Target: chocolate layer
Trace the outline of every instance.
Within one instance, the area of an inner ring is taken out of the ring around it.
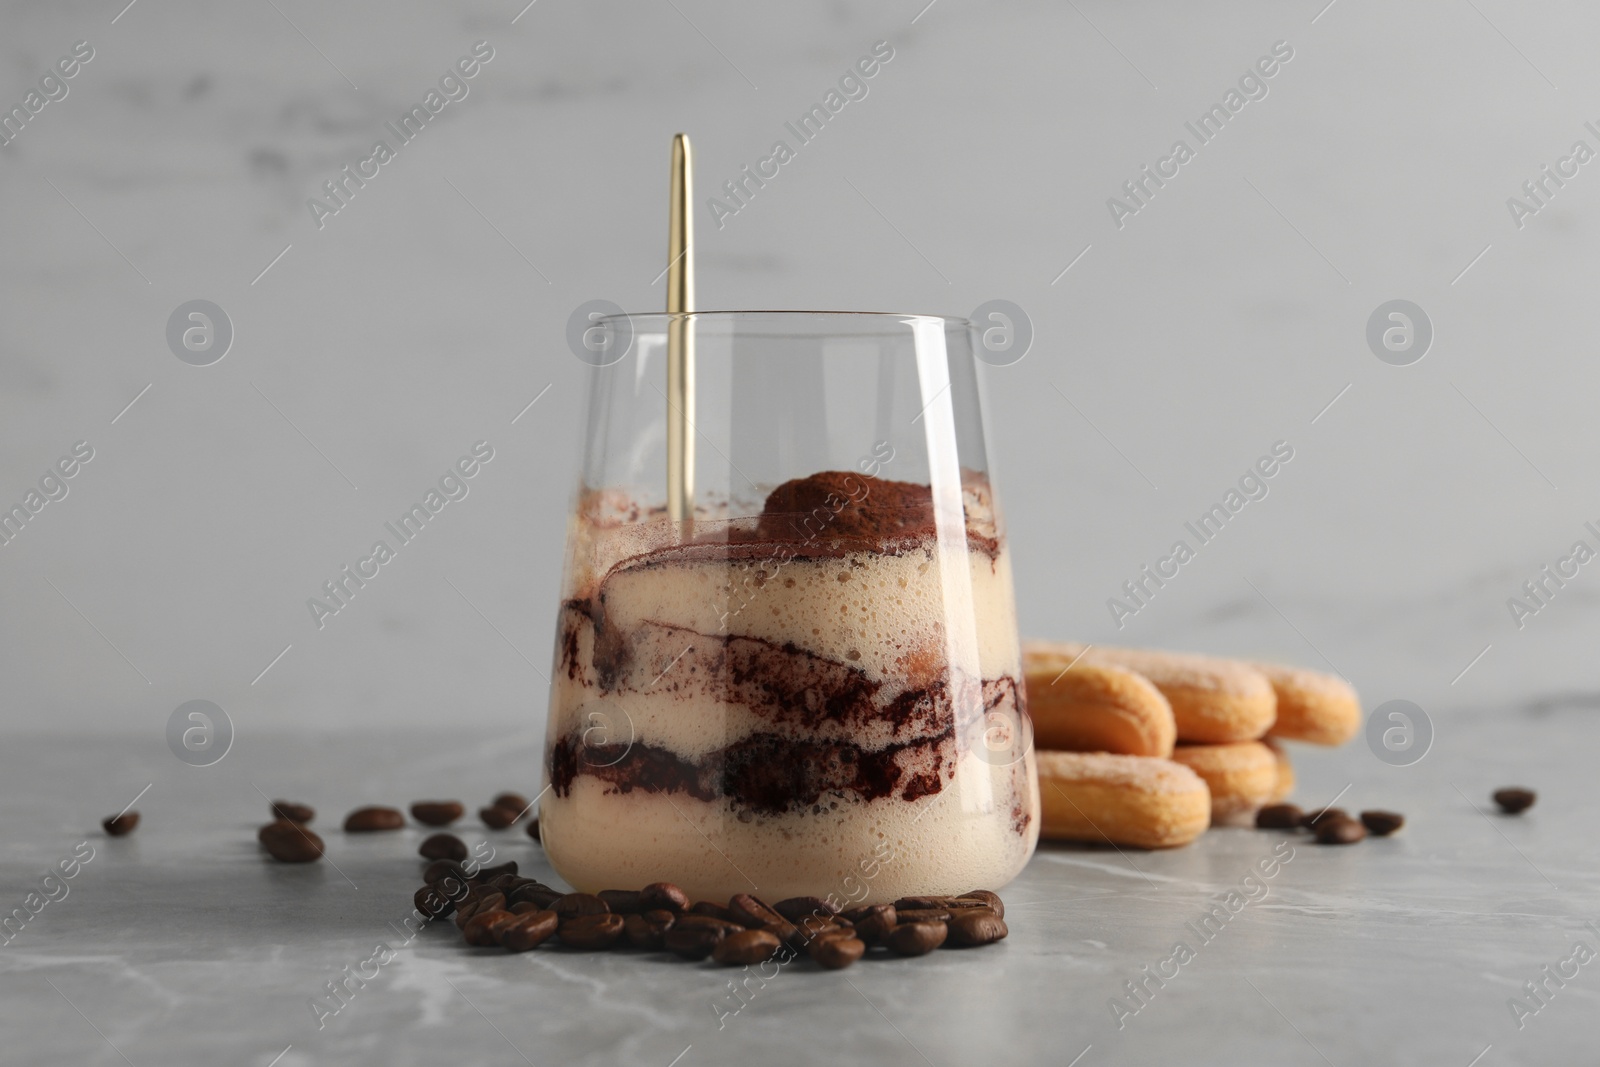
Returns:
[[[662,623],[647,623],[624,630],[608,624],[604,612],[583,601],[569,601],[563,606],[560,640],[562,655],[558,670],[603,694],[651,692],[661,694],[675,693],[745,706],[774,725],[812,732],[829,725],[858,730],[871,723],[888,723],[894,735],[927,736],[946,731],[954,719],[943,683],[915,688],[890,687],[869,679],[864,671],[787,643],[781,645],[756,637],[729,634],[709,635]],[[591,665],[583,663],[579,633],[587,626],[593,626]]]
[[[645,741],[587,744],[581,728],[559,737],[549,752],[547,772],[556,795],[567,796],[576,778],[586,775],[605,782],[616,792],[680,793],[701,801],[729,800],[736,810],[760,815],[821,810],[832,803],[895,799],[914,801],[938,792],[953,778],[959,753],[981,744],[986,712],[995,711],[1019,716],[1016,680],[1005,678],[983,682],[981,707],[952,709],[944,682],[904,695],[944,709],[945,728],[935,734],[871,749],[850,743],[762,731],[698,758],[688,758]],[[957,722],[962,726],[962,744],[956,740]]]

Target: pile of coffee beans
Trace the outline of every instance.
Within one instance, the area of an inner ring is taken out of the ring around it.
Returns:
[[[323,857],[324,841],[306,827],[315,817],[315,810],[308,805],[281,799],[270,802],[273,821],[259,830],[258,839],[270,856],[283,862],[309,862]],[[504,829],[526,819],[528,835],[538,842],[538,818],[528,818],[532,804],[517,792],[503,792],[479,812],[484,824],[493,829]],[[365,806],[349,812],[342,825],[346,833],[366,833],[399,830],[407,826],[405,815],[400,809],[384,806]],[[411,817],[418,823],[432,827],[447,827],[464,816],[466,807],[457,800],[422,800],[410,804]],[[463,861],[469,853],[466,844],[450,833],[438,833],[424,841],[419,851],[425,859]],[[104,821],[105,832],[115,837],[129,832],[138,824],[138,814],[131,811]]]
[[[1404,815],[1376,809],[1360,812],[1359,821],[1341,808],[1329,807],[1307,812],[1293,804],[1281,803],[1264,807],[1257,812],[1255,826],[1260,829],[1293,830],[1302,828],[1311,831],[1319,844],[1343,845],[1356,843],[1369,836],[1388,836],[1404,826]]]
[[[1290,830],[1304,828],[1312,831],[1319,844],[1354,844],[1369,835],[1382,837],[1392,835],[1404,826],[1405,818],[1401,813],[1379,810],[1361,811],[1358,821],[1342,809],[1330,807],[1306,812],[1294,804],[1280,803],[1261,808],[1256,814],[1255,825],[1258,829]],[[1532,807],[1537,799],[1534,791],[1520,787],[1504,787],[1493,792],[1492,798],[1504,814],[1518,815]]]
[[[921,956],[941,947],[974,947],[993,943],[1007,937],[1003,901],[985,889],[954,896],[906,897],[892,904],[872,905],[842,911],[820,897],[796,897],[770,904],[748,894],[736,894],[725,904],[692,901],[682,889],[669,883],[654,883],[637,890],[606,890],[597,894],[565,893],[518,874],[515,861],[470,874],[455,861],[442,858],[430,866],[414,899],[417,913],[430,920],[453,919],[467,944],[523,952],[549,941],[579,951],[602,951],[619,948],[670,953],[686,960],[709,960],[731,966],[790,961],[804,954],[824,969],[843,969],[875,949],[902,956]]]

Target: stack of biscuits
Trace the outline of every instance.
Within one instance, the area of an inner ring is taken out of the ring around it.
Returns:
[[[1179,653],[1089,646],[1067,642],[1027,642],[1023,650],[1025,678],[1040,780],[1043,838],[1159,848],[1186,845],[1213,823],[1247,823],[1261,806],[1285,800],[1294,786],[1294,773],[1283,740],[1330,746],[1345,743],[1361,729],[1361,708],[1356,692],[1339,677],[1292,667]]]

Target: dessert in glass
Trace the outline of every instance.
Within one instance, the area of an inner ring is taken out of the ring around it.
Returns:
[[[1010,560],[985,448],[971,325],[962,319],[873,313],[721,312],[614,317],[597,324],[581,473],[569,529],[548,719],[540,835],[554,869],[581,892],[673,881],[698,900],[751,892],[771,901],[806,894],[860,903],[1001,886],[1021,870],[1038,841],[1039,801],[1021,671]],[[696,354],[692,515],[675,522],[666,505],[668,327],[686,331]]]

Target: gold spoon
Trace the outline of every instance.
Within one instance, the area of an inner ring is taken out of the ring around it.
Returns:
[[[693,335],[689,316],[694,310],[694,266],[692,208],[692,150],[687,134],[678,133],[673,139],[670,201],[669,260],[667,275],[668,346],[667,351],[667,395],[669,408],[667,434],[667,500],[669,519],[691,523],[694,515],[694,480],[695,456],[693,430],[695,391]]]

